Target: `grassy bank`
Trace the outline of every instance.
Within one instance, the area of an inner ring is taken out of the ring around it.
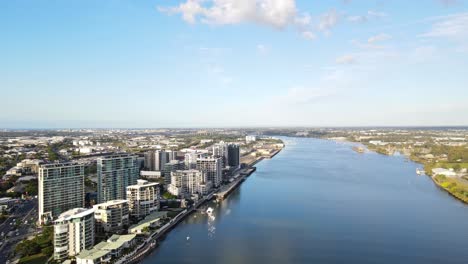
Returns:
[[[415,162],[423,165],[425,173],[428,176],[433,180],[435,184],[446,191],[454,197],[468,204],[468,182],[466,179],[454,177],[447,177],[443,175],[433,175],[432,170],[434,168],[438,168],[453,169],[457,171],[464,168],[468,168],[468,162],[429,162],[421,159],[414,155],[410,155],[408,158]],[[392,155],[394,151],[390,151],[382,147],[377,147],[373,145],[365,144],[368,149],[377,153],[385,155]]]
[[[448,192],[455,197],[462,201],[466,203],[468,203],[468,183],[465,181],[461,179],[457,178],[450,178],[443,175],[437,175],[433,177],[431,177],[436,184]]]

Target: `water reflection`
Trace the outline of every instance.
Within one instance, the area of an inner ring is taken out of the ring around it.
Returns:
[[[415,169],[421,166],[405,160],[402,156],[390,157],[371,153],[359,154],[353,151],[350,144],[312,139],[287,139],[287,147],[273,159],[263,161],[257,165],[258,170],[223,202],[206,204],[213,209],[214,219],[210,219],[206,213],[198,212],[189,217],[173,230],[155,253],[146,259],[143,263],[193,263],[197,264],[218,263],[380,263],[386,264],[403,263],[466,263],[468,252],[465,247],[468,236],[468,208],[435,186],[428,177],[415,175]]]

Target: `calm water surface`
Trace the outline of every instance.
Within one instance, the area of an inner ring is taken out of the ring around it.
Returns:
[[[175,228],[152,254],[145,259],[145,263],[311,263],[468,263],[468,207],[437,188],[427,176],[417,176],[415,171],[420,165],[406,161],[402,156],[389,157],[373,153],[359,154],[352,151],[350,144],[313,139],[285,138],[286,148],[272,160],[265,160],[257,164],[257,172],[253,174],[223,202],[209,204],[214,208],[215,220],[210,220],[202,213],[193,214]]]

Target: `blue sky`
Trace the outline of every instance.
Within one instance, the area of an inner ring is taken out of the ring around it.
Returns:
[[[0,128],[108,127],[194,127],[249,126],[373,126],[468,125],[468,2],[461,0],[384,1],[348,0],[325,1],[275,0],[203,0],[164,1],[82,0],[60,1],[19,0],[0,2],[0,85],[2,97],[0,105]]]

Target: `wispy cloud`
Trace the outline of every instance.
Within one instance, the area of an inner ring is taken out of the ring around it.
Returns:
[[[389,35],[384,33],[380,33],[380,34],[375,35],[368,38],[368,43],[373,44],[377,42],[379,42],[391,39],[392,37]]]
[[[331,93],[327,92],[323,89],[316,88],[312,88],[301,86],[289,88],[285,94],[281,96],[273,98],[276,101],[280,101],[283,103],[290,105],[304,105],[316,103],[322,100],[327,97],[331,96]]]
[[[347,16],[347,20],[350,22],[357,23],[364,23],[374,19],[379,19],[384,18],[388,16],[386,13],[372,10],[370,10],[364,15],[351,15]]]
[[[438,2],[447,7],[455,5],[459,3],[459,1],[457,0],[435,0]]]
[[[269,53],[269,48],[263,44],[258,44],[256,47],[257,53],[261,55],[265,55]]]
[[[451,42],[457,46],[456,50],[460,52],[464,52],[468,51],[468,13],[461,13],[440,17],[432,18],[432,20],[435,20],[430,30],[420,35],[421,38],[430,39],[436,39],[445,40]]]
[[[423,37],[434,37],[453,38],[457,39],[464,38],[462,39],[468,38],[468,13],[462,13],[458,14],[449,15],[444,17],[439,17],[439,21],[434,23],[431,30],[421,35]]]
[[[339,57],[335,60],[337,64],[352,64],[356,63],[356,59],[355,55],[351,54],[347,54],[349,55],[344,55]]]

